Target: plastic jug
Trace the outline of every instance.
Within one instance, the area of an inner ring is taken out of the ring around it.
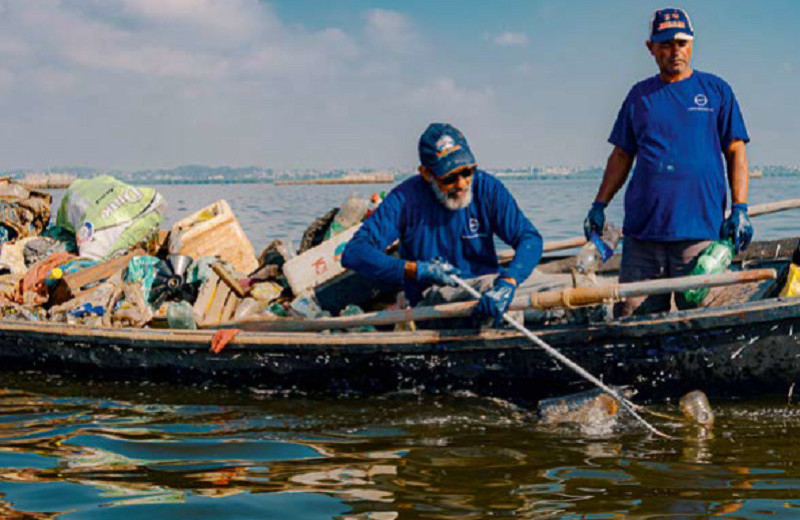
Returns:
[[[732,242],[728,239],[713,242],[702,252],[698,258],[695,266],[690,273],[690,275],[697,275],[718,274],[724,272],[731,263],[734,256],[734,251]],[[695,289],[691,289],[684,292],[684,296],[687,301],[697,304],[703,301],[709,292],[708,286]]]
[[[582,247],[577,256],[576,265],[579,272],[586,274],[593,273],[599,266],[611,257],[622,234],[622,230],[608,223],[604,228],[602,237],[594,232],[590,236],[586,244]]]

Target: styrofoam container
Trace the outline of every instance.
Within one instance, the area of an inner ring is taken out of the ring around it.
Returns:
[[[169,241],[169,249],[171,253],[186,255],[196,259],[205,256],[217,256],[229,263],[241,274],[249,274],[258,267],[258,261],[253,247],[235,216],[228,203],[224,200],[219,200],[176,223],[172,228]]]

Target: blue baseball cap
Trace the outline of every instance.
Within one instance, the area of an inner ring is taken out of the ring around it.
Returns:
[[[466,166],[475,166],[476,162],[464,136],[459,130],[446,123],[431,123],[420,137],[418,146],[420,163],[431,171],[435,177],[440,178],[457,169]]]
[[[649,41],[656,43],[663,43],[672,40],[694,40],[692,25],[688,15],[684,10],[677,8],[663,8],[654,12],[650,25],[650,36]]]

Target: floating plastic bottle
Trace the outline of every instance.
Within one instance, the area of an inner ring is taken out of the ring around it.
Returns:
[[[166,314],[169,328],[174,329],[188,329],[192,330],[197,329],[197,325],[195,319],[192,305],[185,301],[179,302],[172,302],[168,304]]]
[[[581,273],[588,274],[595,272],[599,266],[611,257],[622,234],[621,230],[611,224],[607,224],[604,228],[602,237],[595,232],[592,232],[586,244],[582,247],[577,256],[576,263],[576,267]]]
[[[690,275],[707,275],[723,273],[732,262],[734,255],[734,249],[731,240],[727,239],[713,242],[702,252],[698,258],[695,266],[690,273]],[[703,301],[709,292],[709,287],[702,287],[688,290],[683,293],[685,298],[688,302],[698,304]]]
[[[787,279],[785,284],[779,295],[782,297],[795,297],[800,296],[800,244],[795,251],[792,258],[792,262],[789,266],[789,271],[787,275]]]
[[[707,427],[712,427],[715,419],[713,411],[710,405],[706,394],[699,390],[694,390],[681,397],[679,401],[679,406],[685,418],[702,426]]]

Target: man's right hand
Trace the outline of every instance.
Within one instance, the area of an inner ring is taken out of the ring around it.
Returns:
[[[438,285],[446,285],[455,287],[457,284],[451,275],[460,275],[460,271],[449,263],[436,260],[438,261],[416,261],[416,280],[423,283],[430,283]]]
[[[585,236],[588,240],[592,232],[596,232],[600,236],[602,236],[605,220],[604,210],[607,206],[607,202],[595,201],[592,205],[584,222],[584,230]]]

